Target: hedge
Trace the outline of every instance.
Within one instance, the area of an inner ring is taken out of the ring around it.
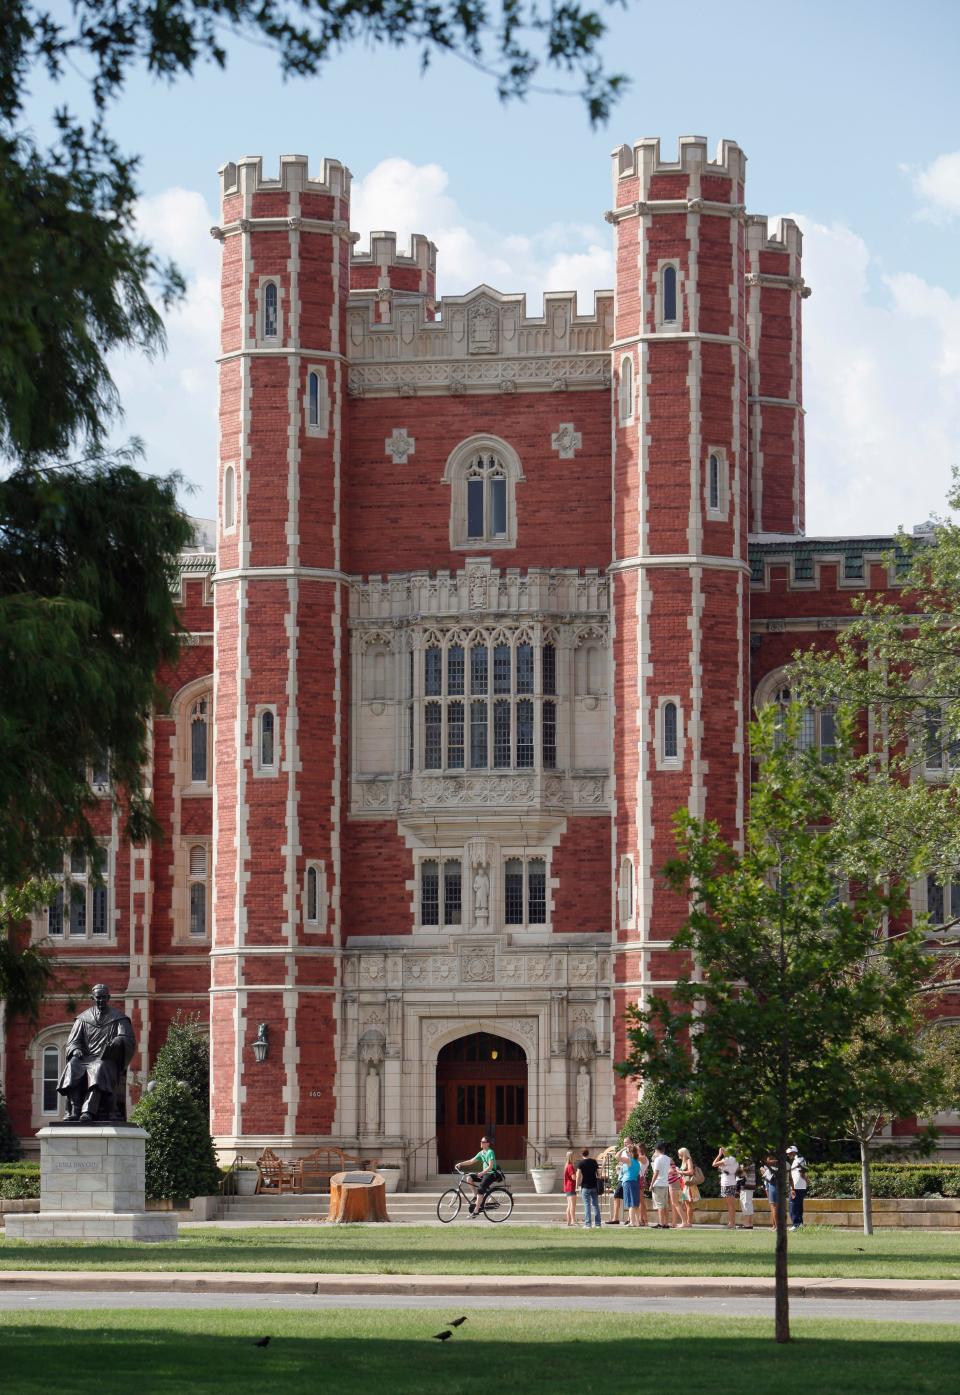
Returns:
[[[871,1164],[870,1173],[873,1196],[879,1199],[896,1198],[921,1198],[927,1196],[960,1197],[960,1164],[939,1163],[921,1164],[878,1163]],[[843,1198],[859,1198],[863,1194],[860,1164],[824,1164],[809,1166],[810,1197]]]
[[[0,1163],[0,1200],[14,1200],[40,1198],[40,1168],[38,1163]]]

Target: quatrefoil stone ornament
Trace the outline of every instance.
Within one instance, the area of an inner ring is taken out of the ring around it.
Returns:
[[[405,463],[409,456],[413,455],[415,451],[415,441],[407,432],[405,428],[394,428],[390,437],[385,440],[385,452],[392,457],[395,463],[400,464]]]
[[[551,437],[552,448],[557,452],[561,460],[574,459],[577,450],[582,447],[582,435],[575,428],[574,423],[561,423],[556,431]]]

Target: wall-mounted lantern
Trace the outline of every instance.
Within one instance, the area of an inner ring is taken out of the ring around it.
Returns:
[[[257,1035],[253,1041],[252,1047],[255,1058],[258,1063],[264,1062],[267,1057],[269,1048],[268,1037],[268,1028],[266,1022],[261,1022],[258,1026]]]

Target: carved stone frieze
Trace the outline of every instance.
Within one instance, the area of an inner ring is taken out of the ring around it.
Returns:
[[[564,391],[568,387],[594,387],[602,390],[609,381],[609,366],[606,354],[588,354],[578,357],[515,358],[505,361],[498,357],[464,361],[456,359],[444,362],[352,363],[347,384],[350,392],[362,396],[396,395],[397,391],[409,386],[421,392],[452,392],[489,391],[506,381],[512,383],[515,389],[525,387]]]

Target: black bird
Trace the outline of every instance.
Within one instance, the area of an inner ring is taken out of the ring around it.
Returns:
[[[269,1344],[271,1340],[271,1336],[265,1336],[254,1343],[253,1346],[261,1348],[266,1348]]]
[[[451,1321],[449,1325],[451,1328],[455,1328],[459,1327],[466,1322],[467,1318],[466,1316],[461,1316],[456,1319]]]
[[[433,1335],[433,1339],[443,1342],[449,1339],[453,1334],[449,1329]]]

